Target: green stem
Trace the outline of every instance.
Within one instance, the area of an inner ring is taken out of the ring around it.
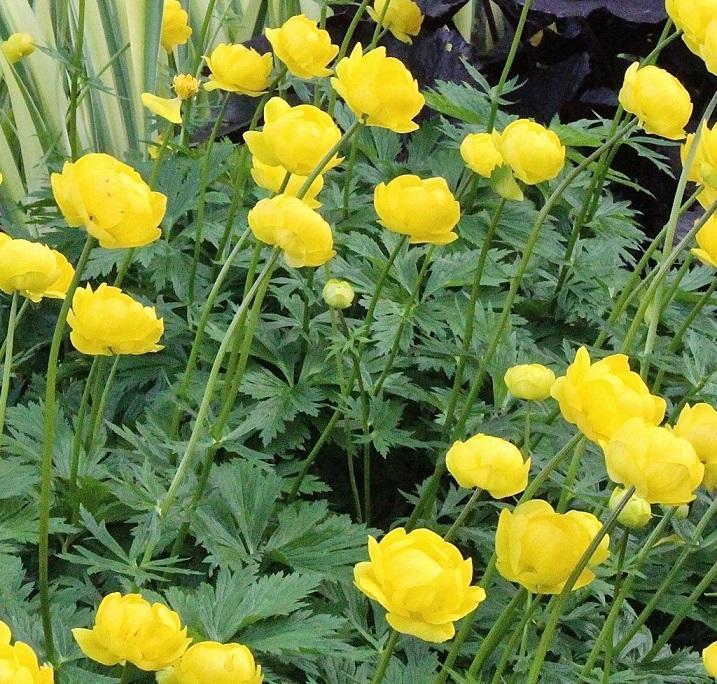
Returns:
[[[613,591],[613,604],[607,622],[605,649],[602,684],[609,684],[609,680],[613,654],[614,631],[615,623],[621,604],[615,601],[624,583],[623,578],[623,570],[629,539],[629,529],[625,528],[622,534],[619,548],[617,565],[616,570],[616,578]]]
[[[384,647],[374,676],[371,681],[371,684],[379,684],[383,681],[391,659],[399,634],[396,630],[391,630],[389,637]]]
[[[445,541],[451,541],[457,532],[461,527],[471,512],[478,501],[482,493],[482,490],[476,489],[471,496],[459,515],[444,536]]]
[[[131,248],[127,250],[127,251],[123,260],[118,269],[117,275],[113,285],[118,288],[121,287],[128,270],[133,258],[135,252],[135,248]]]
[[[385,0],[381,13],[378,18],[371,40],[367,49],[367,51],[374,49],[377,45],[381,35],[384,22],[392,0]]]
[[[527,626],[540,604],[541,595],[533,597],[529,594],[527,595],[528,605],[525,610],[522,617],[516,625],[507,643],[504,648],[490,684],[501,684],[503,681],[503,674],[512,656],[515,656],[515,647],[519,638],[527,633]],[[519,652],[519,657],[522,657],[523,647],[521,643],[521,648]]]
[[[16,330],[24,316],[28,309],[30,304],[30,299],[25,298],[16,315],[15,322]],[[4,357],[8,341],[7,336],[0,345],[0,357]]]
[[[84,444],[85,452],[89,454],[92,447],[94,429],[100,404],[105,370],[108,357],[103,355],[99,357],[96,370],[91,389],[90,396],[91,407],[90,418],[88,429],[84,437]]]
[[[75,41],[75,48],[72,60],[72,70],[70,86],[70,98],[68,118],[68,134],[71,152],[73,161],[78,159],[79,155],[78,134],[78,101],[80,93],[80,71],[82,67],[82,56],[84,44],[85,16],[86,0],[79,0],[78,11],[78,17]]]
[[[563,514],[566,511],[570,501],[574,495],[572,491],[578,474],[580,463],[586,447],[586,441],[582,440],[577,444],[570,462],[566,476],[561,489],[561,493],[556,511]]]
[[[128,662],[123,666],[119,684],[129,684],[130,680],[131,670],[131,666]]]
[[[116,355],[105,383],[98,405],[97,410],[93,410],[89,427],[89,431],[87,436],[88,452],[91,452],[94,447],[94,440],[98,427],[101,423],[105,413],[110,391],[112,387],[121,355]],[[98,379],[102,377],[102,373],[98,373]]]
[[[343,216],[344,220],[348,219],[350,215],[350,207],[351,185],[352,178],[357,156],[359,140],[359,136],[355,135],[352,140],[350,150],[344,181],[343,194]]]
[[[5,417],[10,384],[13,355],[14,340],[17,321],[17,311],[18,295],[15,291],[12,296],[7,328],[4,363],[2,377],[2,384],[0,387],[0,445],[2,444],[4,433]]]
[[[174,123],[170,123],[166,126],[164,134],[161,137],[159,148],[154,159],[148,185],[151,187],[155,187],[159,174],[163,160],[169,147],[169,143],[174,130]],[[168,243],[171,230],[167,229],[165,238]],[[156,139],[152,144],[156,147]]]

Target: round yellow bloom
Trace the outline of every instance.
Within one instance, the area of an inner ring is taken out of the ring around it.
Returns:
[[[440,643],[451,639],[455,633],[454,622],[471,612],[485,599],[486,593],[480,586],[471,586],[472,574],[472,562],[470,558],[464,560],[457,548],[430,530],[418,529],[408,533],[401,527],[389,532],[379,543],[372,536],[368,540],[369,562],[358,563],[353,571],[357,588],[387,610],[386,620],[396,631],[430,642]]]
[[[266,36],[270,43],[275,54],[287,67],[292,74],[300,78],[306,79],[329,76],[332,72],[327,66],[336,56],[339,51],[339,47],[332,44],[330,35],[327,31],[319,28],[316,21],[308,19],[304,14],[291,17],[280,28],[266,29]]]
[[[514,495],[524,490],[527,485],[531,459],[524,462],[520,450],[513,444],[503,439],[483,434],[477,434],[464,442],[459,440],[455,442],[446,454],[446,463],[448,470],[462,488],[478,488],[488,491],[493,498],[499,499]]]
[[[412,43],[411,36],[416,36],[420,31],[424,18],[418,5],[412,0],[374,0],[373,7],[368,6],[368,13],[373,20],[386,28],[400,41],[408,44]],[[388,2],[388,9],[384,8]],[[380,20],[383,15],[383,21]]]
[[[264,110],[264,126],[262,132],[250,131],[244,134],[244,138],[252,154],[261,162],[269,166],[280,166],[294,174],[307,177],[311,174],[325,156],[341,139],[341,131],[330,116],[313,105],[303,104],[292,107],[283,98],[275,97],[269,100]],[[335,156],[323,170],[328,170],[340,163],[341,159]]]
[[[324,300],[329,307],[335,309],[345,309],[351,306],[355,295],[354,291],[350,283],[344,280],[334,279],[329,279],[326,283],[323,289],[322,294]]]
[[[0,241],[0,290],[10,294],[16,291],[35,302],[39,302],[44,297],[63,299],[74,275],[74,269],[63,255],[43,244],[30,242],[23,239],[13,240],[8,238]]]
[[[711,216],[699,230],[695,236],[698,246],[697,248],[693,248],[691,251],[700,261],[709,266],[717,268],[717,216]]]
[[[702,484],[709,490],[717,490],[717,410],[705,403],[699,403],[691,406],[687,403],[682,410],[674,427],[674,434],[689,441],[705,467],[704,479]]]
[[[359,119],[364,120],[367,125],[386,128],[397,133],[408,133],[416,130],[420,127],[412,120],[419,114],[425,103],[425,99],[419,90],[418,83],[400,60],[386,56],[386,51],[384,47],[375,48],[363,56],[361,44],[357,44],[349,57],[342,59],[336,67],[336,75],[331,81],[333,88]]]
[[[188,24],[188,14],[182,7],[178,0],[165,0],[162,22],[161,37],[161,42],[164,48],[167,52],[171,52],[176,46],[185,44],[192,34],[192,29]]]
[[[270,166],[263,163],[257,158],[253,156],[251,175],[258,186],[277,194],[282,187],[287,172],[282,166]],[[312,183],[302,200],[306,205],[315,209],[322,205],[316,198],[324,186],[323,176],[319,175]],[[302,188],[307,177],[292,174],[283,192],[290,196],[297,196]]]
[[[669,429],[647,424],[638,416],[624,422],[614,433],[603,447],[608,474],[613,481],[627,487],[634,486],[637,495],[652,504],[680,505],[696,499],[694,492],[702,482],[705,470],[690,442],[686,439],[677,436]]]
[[[210,56],[204,57],[211,72],[210,80],[204,84],[204,90],[211,91],[217,89],[253,97],[258,97],[265,93],[268,86],[273,65],[273,58],[270,52],[262,55],[252,48],[247,47],[241,44],[221,44],[215,48]]]
[[[173,77],[172,88],[181,100],[187,100],[199,93],[200,81],[190,74],[178,74]]]
[[[619,101],[626,111],[635,115],[638,119],[641,126],[648,132],[673,140],[683,139],[686,135],[685,127],[690,118],[693,107],[690,96],[679,80],[663,69],[651,65],[639,68],[639,63],[635,62],[626,71],[623,85],[619,93]]]
[[[33,37],[28,33],[14,33],[5,41],[0,45],[0,49],[9,63],[14,64],[35,51],[35,46]]]
[[[587,438],[595,442],[605,442],[628,418],[639,417],[650,425],[658,425],[664,417],[666,403],[664,399],[650,394],[649,390],[638,374],[630,370],[628,357],[621,354],[611,355],[593,364],[586,349],[582,346],[577,352],[574,360],[567,370],[566,375],[557,379],[551,390],[551,394],[559,403],[563,417],[569,422],[575,424]]]
[[[476,133],[467,135],[462,142],[460,148],[461,155],[466,165],[474,172],[482,177],[489,178],[495,169],[504,163],[504,159],[496,147],[494,140],[494,136],[490,133]]]
[[[154,307],[144,306],[118,288],[102,283],[94,292],[89,284],[84,288],[78,288],[75,292],[67,321],[72,331],[70,337],[73,346],[83,354],[96,355],[141,354],[160,351],[163,347],[158,344],[164,330],[163,319],[158,319]]]
[[[186,637],[187,629],[182,627],[178,614],[159,603],[151,604],[138,594],[126,594],[113,593],[104,597],[98,608],[93,629],[83,629],[77,628],[72,630],[75,640],[86,657],[107,666],[130,662],[143,671],[155,671],[165,669],[181,657],[192,640]]]
[[[163,118],[172,123],[178,124],[182,124],[181,109],[182,100],[180,97],[172,98],[165,98],[157,96],[147,92],[141,93],[141,101],[143,105],[153,113]]]
[[[713,18],[717,17],[717,0],[666,0],[666,11],[678,29],[683,30],[683,40],[692,52],[699,56],[701,55],[700,47],[705,41],[707,28]]]
[[[703,662],[706,670],[709,676],[717,678],[717,640],[703,650],[702,653]]]
[[[4,684],[54,684],[54,673],[52,667],[48,665],[39,666],[37,657],[31,647],[22,642],[16,641],[14,645],[10,645],[11,633],[7,625],[0,621],[0,681]]]
[[[447,244],[459,238],[453,230],[459,221],[462,208],[451,192],[445,179],[440,176],[424,180],[414,175],[402,175],[389,182],[379,184],[374,190],[374,207],[382,225],[393,232],[409,236],[411,244],[428,243],[439,245]]]
[[[547,399],[550,395],[551,388],[555,380],[555,375],[552,370],[540,364],[523,364],[510,367],[504,375],[504,380],[509,390],[513,396],[520,399],[537,401]]]
[[[628,529],[640,529],[644,527],[648,524],[652,517],[651,506],[645,499],[633,494],[618,516],[618,522]],[[626,494],[627,490],[616,486],[610,498],[608,506],[610,511],[614,511]]]
[[[321,266],[334,257],[332,230],[329,225],[319,214],[297,198],[283,194],[262,200],[248,213],[248,223],[255,237],[262,242],[279,247],[283,250],[285,262],[292,267]]]
[[[556,133],[533,121],[525,119],[518,119],[507,126],[503,133],[494,135],[494,144],[517,178],[529,185],[534,185],[554,178],[562,171],[565,161],[566,150]]]
[[[541,500],[532,500],[517,506],[513,512],[503,508],[500,515],[495,540],[498,571],[506,580],[517,583],[534,593],[547,594],[560,594],[569,577],[601,528],[600,520],[588,512],[572,511],[562,514],[555,512],[550,504]],[[586,567],[579,576],[572,589],[577,590],[589,584],[596,577],[592,569],[609,558],[609,537],[605,535]]]
[[[52,190],[56,201],[68,224],[73,227],[83,226],[105,248],[127,248],[147,245],[162,236],[159,225],[165,215],[167,198],[162,193],[153,192],[137,172],[129,166],[106,154],[90,153],[73,163],[65,162],[62,173],[53,173],[51,177]]]
[[[223,644],[216,642],[206,641],[192,645],[171,668],[157,674],[157,684],[261,684],[263,680],[261,667],[255,664],[254,658],[248,647],[237,643]]]

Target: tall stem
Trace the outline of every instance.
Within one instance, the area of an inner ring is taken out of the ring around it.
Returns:
[[[17,318],[17,309],[18,295],[15,291],[12,296],[5,341],[5,354],[2,377],[2,384],[0,387],[0,446],[2,444],[4,433],[5,418],[10,382],[12,365],[14,341]]]
[[[471,496],[459,515],[444,536],[445,541],[451,541],[457,532],[461,527],[475,506],[479,499],[482,492],[480,489],[476,489]]]
[[[79,0],[78,11],[78,17],[75,41],[75,48],[72,61],[72,70],[70,86],[70,99],[68,117],[68,134],[73,161],[79,157],[78,128],[77,116],[78,112],[78,104],[80,93],[80,71],[82,67],[82,56],[84,44],[85,16],[86,0]]]
[[[379,684],[383,681],[391,659],[399,634],[396,630],[391,630],[389,637],[383,650],[374,676],[371,681],[371,684]]]

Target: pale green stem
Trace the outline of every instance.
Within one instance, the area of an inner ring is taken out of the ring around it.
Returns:
[[[385,19],[392,0],[385,0],[382,10],[379,16],[369,45],[367,51],[374,49],[377,45],[381,35],[382,35],[382,30]]]
[[[475,506],[481,496],[482,490],[476,488],[475,490],[459,515],[444,536],[445,541],[451,541],[463,524]]]
[[[30,299],[25,298],[16,315],[15,322],[16,330],[24,316],[30,304]],[[0,357],[4,357],[6,351],[7,341],[8,343],[7,336],[0,345]]]
[[[563,483],[557,508],[557,512],[562,513],[566,511],[570,501],[574,495],[573,490],[577,477],[581,460],[586,447],[586,441],[582,440],[577,444],[567,471],[566,477]]]
[[[123,282],[133,258],[135,250],[135,248],[131,248],[127,250],[125,257],[119,267],[116,278],[113,284],[115,288],[116,287],[120,288]]]
[[[116,355],[105,383],[96,411],[93,406],[93,411],[89,427],[89,433],[87,437],[87,442],[89,446],[88,452],[91,452],[94,447],[94,438],[99,426],[103,419],[106,409],[107,404],[118,366],[121,356]],[[98,373],[98,378],[101,378],[101,373]]]
[[[527,594],[527,605],[522,617],[516,625],[510,638],[504,648],[490,684],[501,684],[503,681],[503,674],[510,660],[511,656],[515,656],[515,647],[519,638],[523,637],[527,634],[528,623],[540,605],[541,596],[534,596]],[[524,644],[522,643],[519,652],[521,658],[524,650]],[[524,637],[521,641],[524,642]]]
[[[0,446],[2,445],[4,434],[5,417],[11,377],[12,364],[15,333],[17,321],[17,311],[18,295],[15,291],[12,296],[5,340],[5,353],[2,377],[2,384],[0,388]]]
[[[350,215],[350,207],[351,185],[352,178],[357,156],[359,143],[359,135],[354,135],[351,144],[344,182],[343,195],[343,216],[345,221]]]
[[[387,641],[380,658],[375,675],[371,680],[371,684],[379,684],[383,681],[391,659],[399,634],[396,630],[391,630]]]

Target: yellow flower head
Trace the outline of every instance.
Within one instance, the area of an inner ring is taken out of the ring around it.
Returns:
[[[178,0],[164,0],[164,8],[162,21],[161,40],[163,47],[167,52],[171,52],[176,46],[185,44],[192,34],[192,29],[188,24],[188,14],[182,7]]]
[[[704,649],[702,652],[703,663],[709,676],[717,678],[717,640]]]
[[[709,266],[717,268],[717,216],[711,216],[699,230],[696,235],[696,239],[698,247],[690,250],[700,261]]]
[[[618,522],[627,528],[632,529],[640,529],[646,526],[652,518],[651,505],[645,499],[633,494],[618,516]],[[610,498],[608,506],[610,511],[614,511],[627,492],[627,490],[616,486]]]
[[[693,107],[690,96],[679,80],[663,69],[651,65],[640,68],[636,61],[626,71],[623,85],[619,93],[619,101],[626,111],[635,115],[644,129],[648,132],[673,140],[683,139],[686,135],[685,127],[690,118]]]
[[[373,20],[386,28],[400,41],[408,44],[412,43],[411,36],[417,36],[421,29],[424,17],[418,5],[412,0],[374,0],[373,7],[368,6],[368,13]],[[380,20],[383,15],[383,21]]]
[[[275,194],[279,192],[283,184],[287,172],[282,166],[270,166],[263,163],[257,158],[253,156],[251,174],[257,185]],[[321,204],[316,198],[323,188],[324,184],[323,176],[319,175],[312,183],[302,200],[306,204],[313,209],[319,208]],[[307,177],[292,174],[283,192],[285,194],[293,197],[297,196],[306,181]]]
[[[261,684],[263,680],[261,667],[256,665],[252,652],[245,646],[237,643],[223,644],[216,642],[207,641],[197,643],[190,647],[172,667],[157,674],[157,684]]]
[[[650,425],[658,425],[664,417],[666,402],[660,397],[652,395],[638,374],[630,370],[628,357],[621,354],[611,355],[593,364],[586,349],[582,346],[577,352],[574,360],[563,377],[557,378],[550,392],[559,403],[563,417],[569,422],[575,424],[587,438],[595,442],[605,442],[628,419],[638,417]]]
[[[82,226],[106,248],[124,248],[144,246],[159,238],[161,234],[159,225],[165,215],[167,198],[159,192],[153,192],[137,172],[129,166],[106,154],[91,153],[84,156],[74,163],[66,162],[61,173],[53,173],[51,177],[52,190],[56,201],[68,224],[73,227]]]
[[[550,395],[551,388],[555,380],[555,375],[552,370],[540,364],[524,364],[511,367],[505,374],[504,380],[509,390],[513,396],[520,399],[537,401],[547,399]]]
[[[494,133],[494,144],[517,178],[530,186],[553,179],[562,171],[565,161],[565,149],[556,133],[531,120],[525,119],[518,119],[507,126],[502,134]]]
[[[4,236],[0,243],[0,290],[9,294],[17,292],[37,303],[44,297],[63,299],[74,275],[74,269],[63,255],[43,244],[30,242],[23,239],[14,240]]]
[[[89,284],[84,288],[78,288],[75,292],[67,321],[72,331],[70,337],[73,346],[83,354],[94,355],[109,355],[128,354],[135,355],[158,351],[163,348],[158,343],[164,331],[163,319],[158,319],[154,307],[144,306],[118,288],[102,283],[94,292]]]
[[[265,93],[268,86],[273,65],[273,58],[270,52],[262,55],[252,48],[247,47],[241,44],[219,44],[209,56],[205,58],[211,73],[210,80],[204,84],[204,90],[211,91],[217,89],[253,97],[258,97]]]
[[[461,213],[460,205],[451,192],[445,179],[440,176],[424,180],[414,175],[402,175],[387,183],[382,183],[375,188],[374,197],[374,206],[382,225],[392,232],[410,236],[410,243],[448,244],[459,237],[453,230],[459,221]]]
[[[353,571],[357,588],[371,599],[376,601],[387,610],[386,618],[390,626],[399,632],[411,635],[428,642],[440,643],[451,639],[455,633],[454,622],[471,612],[485,599],[486,593],[480,586],[471,586],[473,572],[471,558],[464,559],[457,548],[430,530],[418,529],[407,533],[402,527],[390,531],[380,542],[369,536],[368,549],[370,561],[358,563]]]
[[[350,307],[354,299],[355,294],[353,288],[350,283],[344,280],[334,279],[329,279],[326,283],[322,291],[322,295],[324,300],[329,307],[335,309],[345,309]]]
[[[449,471],[462,488],[478,488],[488,491],[493,498],[499,499],[514,495],[524,490],[527,485],[531,459],[524,462],[520,450],[513,444],[503,439],[483,434],[478,434],[465,441],[456,441],[446,454],[446,464]]]
[[[282,194],[274,197],[261,200],[248,214],[248,223],[255,237],[262,242],[279,247],[283,250],[285,261],[291,267],[299,268],[307,266],[316,267],[325,264],[335,255],[331,227],[319,214],[297,198]]]
[[[17,641],[11,646],[11,631],[5,623],[0,622],[0,681],[10,684],[54,684],[54,673],[52,667],[48,665],[39,666],[36,655],[30,646],[22,642]]]
[[[601,528],[600,520],[588,512],[572,511],[562,514],[555,512],[550,504],[541,500],[531,500],[517,506],[513,512],[503,508],[500,515],[495,540],[498,571],[506,580],[517,583],[534,593],[557,594],[562,591],[569,577]],[[609,537],[605,536],[573,586],[574,591],[590,583],[596,577],[592,569],[609,558]]]
[[[666,0],[666,11],[678,29],[683,30],[683,40],[691,51],[701,57],[701,46],[705,41],[707,28],[712,20],[717,16],[717,0]]]
[[[182,656],[192,640],[186,637],[187,627],[182,628],[179,615],[160,603],[151,604],[138,594],[122,595],[114,592],[103,599],[97,611],[93,629],[72,629],[73,636],[86,657],[107,666],[130,662],[143,671],[158,671],[168,667]]]
[[[624,422],[614,433],[603,447],[608,474],[613,481],[627,487],[634,486],[637,495],[652,504],[679,505],[696,499],[694,492],[703,481],[705,470],[690,442],[666,428],[653,425],[646,425],[642,418],[636,417]]]
[[[28,33],[14,33],[5,41],[0,45],[0,49],[9,63],[14,64],[35,51],[35,46],[33,37]]]
[[[330,35],[327,31],[319,28],[316,21],[311,20],[302,14],[292,17],[279,28],[267,29],[266,36],[270,43],[275,54],[287,67],[292,74],[300,78],[306,79],[329,76],[332,72],[327,66],[336,56],[339,50],[338,46],[332,44]]]
[[[304,104],[293,107],[282,98],[274,97],[269,100],[264,110],[264,126],[262,132],[250,131],[244,134],[244,138],[252,154],[261,162],[269,166],[280,166],[294,174],[302,176],[309,176],[326,154],[337,144],[341,137],[341,131],[328,114],[312,105]],[[336,156],[323,170],[328,170],[340,163],[341,159]]]
[[[172,88],[181,100],[186,100],[195,96],[199,91],[200,84],[198,80],[190,74],[177,74],[173,79]]]
[[[467,135],[462,142],[460,148],[461,155],[466,165],[474,172],[482,177],[489,178],[495,169],[504,163],[504,159],[498,150],[495,145],[494,136],[490,133],[485,132],[483,133],[476,133]]]
[[[147,92],[141,94],[141,103],[154,114],[163,118],[172,123],[178,124],[182,124],[181,109],[181,104],[182,100],[180,97],[172,98],[163,98]]]
[[[703,485],[709,490],[717,490],[717,411],[707,403],[699,403],[692,406],[687,403],[682,410],[674,427],[674,434],[689,441],[695,450],[698,457],[705,466]]]
[[[408,133],[416,130],[420,127],[412,120],[419,114],[425,103],[425,99],[419,90],[418,83],[400,60],[386,56],[385,47],[376,48],[364,55],[360,44],[357,44],[349,57],[342,59],[336,67],[336,76],[331,79],[332,86],[357,117],[371,126],[383,127],[398,133]]]

